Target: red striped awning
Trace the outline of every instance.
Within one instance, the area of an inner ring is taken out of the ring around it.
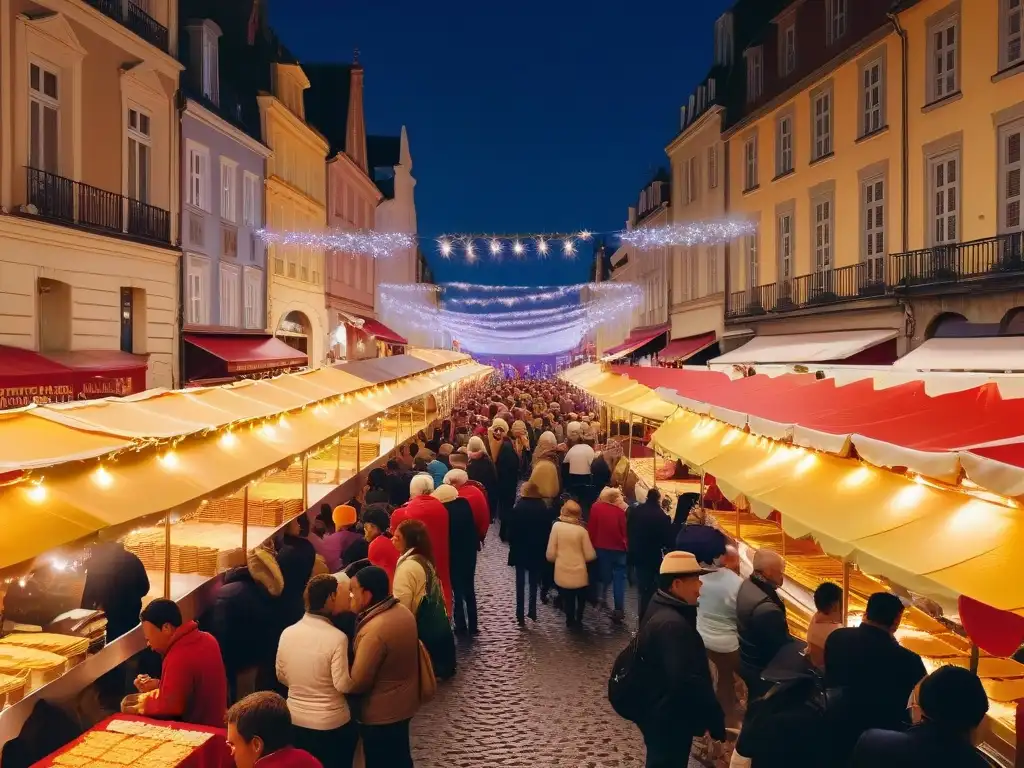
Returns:
[[[389,344],[404,345],[408,345],[408,341],[403,337],[380,322],[375,319],[356,315],[355,317],[363,321],[360,329],[375,338]]]
[[[607,361],[615,360],[628,355],[669,331],[669,324],[657,326],[650,326],[633,329],[626,340],[622,343],[605,351],[602,360]]]
[[[660,360],[666,362],[678,360],[685,360],[714,345],[718,341],[715,331],[707,333],[671,340],[659,354]]]

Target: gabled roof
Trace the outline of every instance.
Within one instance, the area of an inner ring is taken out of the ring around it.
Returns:
[[[307,122],[314,126],[328,139],[331,156],[345,151],[347,131],[352,65],[345,63],[312,63],[302,65],[311,86],[304,94],[306,117]]]

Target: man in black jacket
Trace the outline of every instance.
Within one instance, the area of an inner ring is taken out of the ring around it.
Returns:
[[[771,684],[762,679],[762,672],[785,645],[794,641],[789,632],[786,616],[786,606],[776,590],[783,585],[785,562],[781,555],[771,550],[761,549],[754,553],[752,564],[754,573],[740,586],[736,604],[737,626],[740,649],[740,675],[748,687],[750,701],[763,695],[771,688]]]
[[[851,768],[881,768],[891,765],[907,768],[923,768],[942,765],[952,768],[984,768],[990,764],[974,747],[977,731],[984,719],[989,707],[988,697],[977,675],[960,667],[942,666],[922,681],[919,690],[920,722],[905,732],[874,730],[864,733],[858,741],[850,764]]]
[[[664,550],[673,548],[673,531],[670,518],[660,509],[660,492],[656,489],[650,489],[643,503],[632,509],[627,515],[627,535],[629,560],[635,568],[640,596],[640,618],[643,619],[650,601],[658,588],[658,576]]]
[[[920,656],[899,645],[894,636],[902,620],[904,606],[897,596],[887,592],[879,592],[870,596],[862,622],[859,627],[840,628],[829,635],[825,645],[825,673],[832,703],[830,717],[838,726],[834,745],[844,755],[849,755],[861,734],[872,728],[902,731],[910,725],[906,704],[914,688],[927,674]]]
[[[650,703],[646,713],[638,724],[643,734],[647,751],[646,768],[674,768],[687,765],[693,739],[708,733],[719,742],[725,739],[724,715],[714,690],[706,650],[696,627],[697,604],[701,586],[700,576],[709,572],[702,568],[690,552],[672,552],[665,557],[660,566],[659,588],[642,620],[638,636],[637,656],[641,661]]]

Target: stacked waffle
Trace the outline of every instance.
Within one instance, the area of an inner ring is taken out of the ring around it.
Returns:
[[[265,499],[255,498],[250,495],[248,507],[248,525],[275,528],[280,527],[284,521],[299,515],[302,511],[301,499]],[[192,519],[200,521],[241,525],[243,520],[244,500],[241,494],[215,500],[201,506]]]
[[[167,728],[152,727],[145,735],[134,735],[110,731],[89,731],[80,743],[55,757],[52,764],[69,768],[119,768],[123,766],[140,766],[144,768],[173,768],[186,760],[198,745],[186,743],[174,738],[175,730]],[[209,734],[203,735],[209,739]]]
[[[293,464],[286,469],[274,474],[273,479],[274,482],[287,482],[301,484],[303,481],[303,471],[302,466]],[[310,483],[323,483],[327,482],[328,476],[328,472],[307,468],[308,479]]]
[[[0,639],[0,645],[10,645],[44,651],[62,656],[73,666],[83,660],[88,650],[89,644],[88,638],[52,633],[41,632],[37,633],[21,633],[8,635]]]
[[[30,684],[30,677],[29,672],[25,671],[14,674],[0,672],[0,712],[6,707],[19,702],[28,693]]]
[[[45,650],[10,644],[0,644],[0,674],[15,677],[27,675],[30,689],[34,690],[62,676],[68,668],[68,658]]]

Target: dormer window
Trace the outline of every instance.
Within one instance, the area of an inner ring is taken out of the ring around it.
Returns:
[[[209,19],[190,23],[188,29],[190,36],[190,68],[193,73],[193,85],[201,90],[202,95],[205,99],[218,106],[220,101],[219,82],[219,39],[222,33],[219,27]]]
[[[731,66],[733,62],[733,18],[731,13],[726,13],[717,20],[715,26],[715,64],[721,66]]]
[[[761,47],[757,46],[746,51],[747,75],[747,103],[755,103],[761,96],[763,91],[763,51]]]

